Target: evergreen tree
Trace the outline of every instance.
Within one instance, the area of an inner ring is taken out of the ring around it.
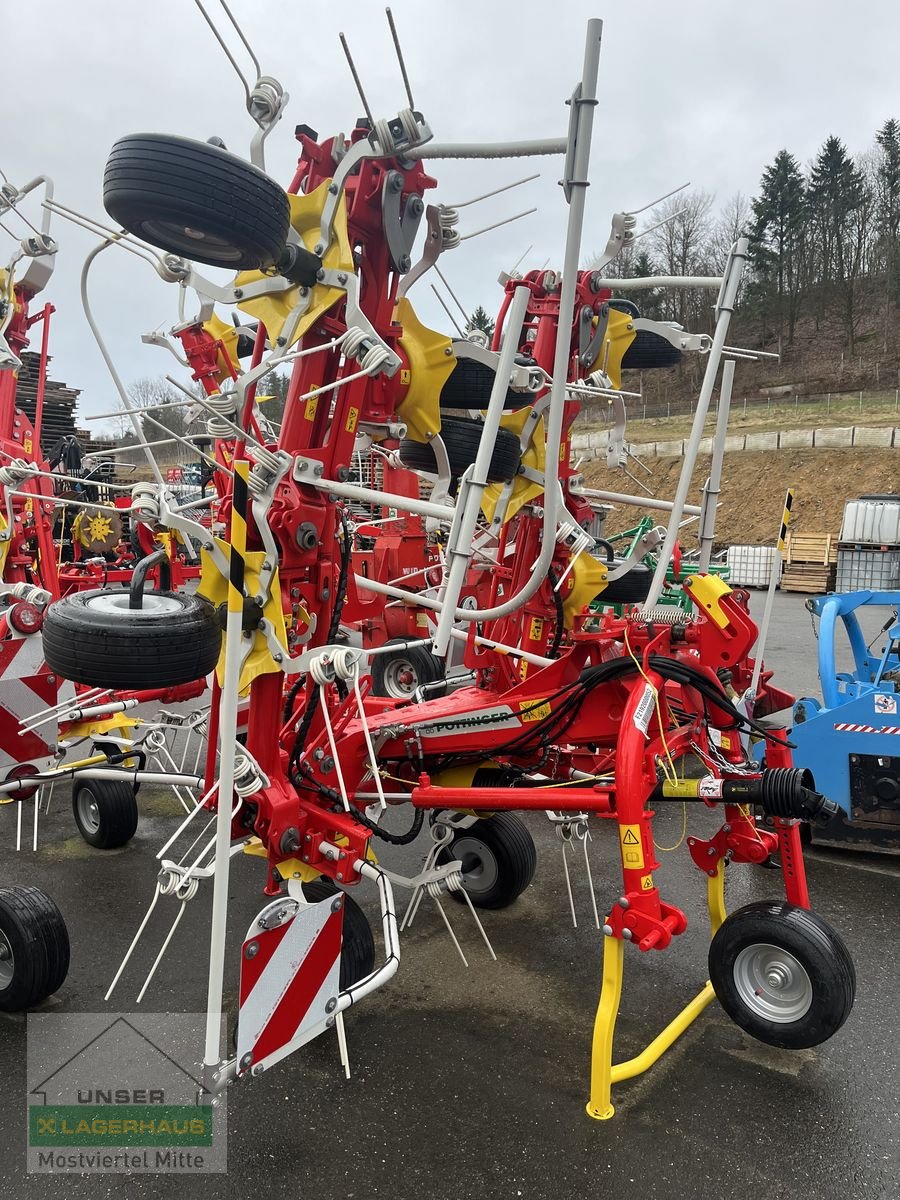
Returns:
[[[809,207],[816,238],[819,278],[822,285],[822,301],[827,301],[829,291],[836,297],[847,335],[850,354],[854,352],[857,283],[863,269],[869,229],[870,196],[863,174],[854,163],[840,139],[833,135],[827,138],[812,166],[808,188]]]
[[[787,324],[787,342],[792,344],[801,295],[807,212],[804,181],[797,159],[784,148],[763,172],[759,196],[751,202],[753,222],[750,232],[750,254],[756,277],[753,291],[761,303],[764,318],[770,312],[777,322],[780,353]]]
[[[489,315],[482,305],[478,305],[471,314],[469,321],[466,327],[466,332],[476,329],[483,331],[487,335],[489,343],[492,338],[495,327],[495,322]]]
[[[875,208],[876,234],[881,261],[884,265],[887,304],[897,296],[897,244],[900,231],[900,122],[890,117],[876,133],[877,152],[875,168]]]

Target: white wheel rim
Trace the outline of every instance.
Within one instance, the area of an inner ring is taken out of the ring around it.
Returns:
[[[15,961],[10,943],[6,935],[0,930],[0,991],[5,990],[11,985],[15,971]]]
[[[809,975],[801,962],[785,948],[766,943],[759,943],[745,947],[736,957],[733,968],[733,976],[736,989],[744,1005],[756,1015],[776,1023],[789,1023],[798,1021],[809,1011],[813,1000],[813,987]]]
[[[95,796],[89,788],[83,788],[78,792],[77,805],[81,826],[93,834],[99,830],[100,822],[99,808]]]
[[[384,686],[389,698],[406,699],[413,696],[418,685],[418,679],[415,669],[409,661],[405,659],[393,658],[386,664],[384,672]]]
[[[92,611],[117,617],[126,614],[130,617],[138,619],[143,616],[169,615],[181,611],[182,603],[178,598],[164,595],[154,592],[149,592],[143,595],[141,608],[132,610],[129,606],[130,598],[129,592],[107,592],[90,598],[86,603],[86,607]]]

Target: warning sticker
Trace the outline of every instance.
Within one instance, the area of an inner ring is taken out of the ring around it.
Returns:
[[[621,825],[619,830],[623,865],[629,869],[640,870],[644,868],[645,863],[641,839],[641,828],[639,824]]]
[[[542,637],[543,631],[543,619],[539,617],[533,617],[530,624],[529,635],[530,640],[537,641]]]
[[[310,421],[314,420],[317,411],[318,403],[318,396],[311,396],[306,403],[304,411],[304,416],[305,420]]]
[[[641,890],[646,891],[652,890],[654,886],[652,875],[648,874],[641,877]]]
[[[699,780],[698,789],[698,796],[702,799],[717,799],[721,798],[723,790],[723,781],[711,776],[707,776]]]
[[[411,382],[411,371],[408,369],[401,369],[400,374],[400,382],[402,386],[408,386]]]
[[[634,724],[646,737],[651,716],[654,710],[656,693],[654,689],[650,684],[646,684],[643,695],[635,710],[634,717]]]
[[[879,714],[896,714],[898,710],[897,697],[885,694],[876,694],[874,698],[874,704],[875,712]]]
[[[360,409],[352,406],[349,410],[348,417],[345,426],[346,431],[349,433],[354,433],[360,414]]]
[[[550,703],[531,700],[526,702],[520,702],[520,708],[521,718],[523,722],[531,722],[543,720],[551,716],[552,711]]]

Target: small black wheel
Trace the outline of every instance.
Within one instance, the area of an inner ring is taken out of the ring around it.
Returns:
[[[475,462],[483,426],[482,421],[460,418],[442,418],[440,435],[446,448],[452,478],[457,478]],[[508,430],[499,428],[488,473],[489,482],[499,482],[512,479],[517,473],[520,460],[520,440]],[[438,472],[437,460],[431,445],[405,438],[400,444],[398,453],[401,461],[408,469],[434,473]]]
[[[445,382],[440,393],[439,404],[442,409],[487,409],[496,376],[496,368],[475,359],[462,357],[457,359],[453,370]],[[532,403],[535,396],[528,393],[515,392],[509,387],[504,402],[504,410],[516,410]]]
[[[513,903],[532,881],[537,863],[536,847],[530,832],[519,817],[509,812],[500,812],[491,817],[478,820],[469,828],[459,831],[447,847],[440,852],[437,861],[444,863],[457,859],[461,861],[465,889],[474,907],[486,909],[502,909]],[[464,903],[463,897],[452,891],[451,896]]]
[[[710,979],[723,1009],[740,1027],[766,1044],[788,1049],[808,1048],[826,1041],[842,1026],[853,1006],[856,984],[854,965],[845,944],[835,930],[817,914],[784,901],[764,901],[747,905],[727,917],[711,942],[709,952]]]
[[[217,664],[221,642],[221,629],[213,606],[199,596],[167,591],[144,593],[140,609],[129,609],[129,590],[109,588],[74,593],[48,606],[42,631],[44,656],[49,668],[63,678],[95,686],[139,690],[173,686],[204,678]]]
[[[213,144],[162,134],[140,134],[123,137],[114,144],[104,171],[103,203],[110,216],[125,229],[153,245],[194,261],[236,270],[266,268],[277,261],[286,243],[290,222],[289,200],[280,185],[248,162]]]
[[[126,845],[135,834],[138,823],[138,809],[137,800],[133,787],[124,780],[103,780],[89,779],[79,780],[76,775],[72,794],[73,812],[76,824],[83,838],[91,845],[100,849],[113,849]]]
[[[623,369],[636,370],[649,370],[667,368],[677,365],[681,361],[682,352],[661,335],[649,329],[638,329],[634,339],[625,352],[621,365]]]
[[[27,886],[0,888],[0,1011],[12,1012],[32,1008],[57,991],[65,979],[70,961],[69,938],[63,917],[53,901],[38,888]]]
[[[445,662],[437,658],[422,646],[406,646],[403,638],[389,640],[386,645],[400,644],[403,648],[393,652],[376,654],[371,660],[372,694],[399,700],[411,700],[417,688],[424,684],[435,684],[444,681],[442,687],[428,687],[426,698],[435,698],[446,694],[446,684],[444,680]]]
[[[341,953],[339,982],[341,990],[345,990],[370,974],[375,967],[375,944],[370,924],[362,908],[344,891],[343,941]],[[318,902],[336,894],[339,890],[330,879],[323,877],[303,885],[304,896],[311,902]]]

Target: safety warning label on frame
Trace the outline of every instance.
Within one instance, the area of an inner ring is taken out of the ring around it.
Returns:
[[[645,865],[641,836],[641,828],[639,824],[620,825],[619,829],[623,866],[628,869],[643,870]]]

